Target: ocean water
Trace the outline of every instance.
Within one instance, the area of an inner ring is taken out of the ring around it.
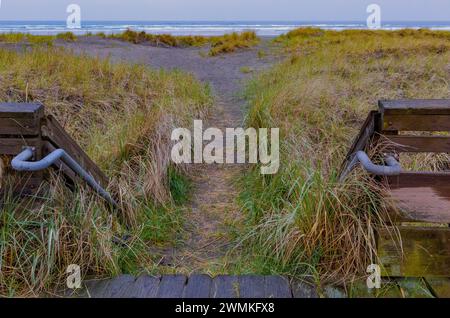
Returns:
[[[310,26],[333,30],[358,29],[367,29],[366,22],[290,22],[262,21],[246,22],[242,21],[228,22],[217,22],[211,21],[195,22],[189,21],[167,22],[123,21],[86,21],[82,23],[81,29],[67,29],[65,21],[0,21],[0,33],[21,32],[42,35],[51,35],[67,31],[71,31],[78,35],[90,32],[92,33],[103,32],[107,34],[124,32],[127,28],[139,31],[144,31],[157,34],[166,33],[177,35],[203,35],[207,36],[224,34],[236,31],[250,30],[254,30],[261,36],[276,36],[298,27],[303,27]],[[382,24],[382,29],[391,30],[396,30],[406,28],[411,28],[415,29],[424,28],[428,28],[434,30],[450,30],[450,21],[444,22],[397,22],[386,22]]]

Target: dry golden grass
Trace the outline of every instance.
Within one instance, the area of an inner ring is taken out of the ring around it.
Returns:
[[[70,42],[73,42],[77,40],[77,37],[71,32],[65,32],[55,35],[36,35],[21,33],[6,33],[0,34],[0,42],[9,43],[26,43],[34,45],[42,45],[53,46],[54,40],[58,39]]]
[[[281,134],[281,169],[277,176],[269,177],[260,176],[255,169],[244,178],[245,189],[242,195],[242,202],[253,222],[245,242],[255,256],[254,267],[263,272],[277,272],[300,276],[309,275],[322,279],[338,281],[363,274],[368,264],[375,262],[373,229],[383,224],[379,215],[384,214],[388,202],[384,201],[383,189],[379,189],[360,171],[343,183],[338,183],[338,171],[347,151],[369,111],[377,108],[378,99],[425,98],[449,98],[450,66],[450,33],[424,30],[380,31],[348,31],[336,32],[310,28],[296,30],[277,39],[283,50],[290,53],[290,58],[259,77],[250,86],[248,92],[251,103],[247,123],[253,127],[279,127]],[[440,162],[448,162],[447,158],[439,158]],[[409,169],[417,165],[412,160]]]
[[[148,251],[149,244],[161,244],[172,240],[181,227],[182,215],[173,202],[170,186],[181,171],[169,165],[170,133],[174,127],[184,127],[191,123],[193,118],[201,118],[208,112],[211,102],[209,89],[191,76],[180,72],[153,71],[142,65],[114,64],[109,61],[82,55],[76,56],[61,49],[52,48],[30,50],[22,53],[0,50],[0,100],[7,102],[39,102],[45,105],[47,113],[53,114],[64,127],[111,178],[110,190],[120,198],[121,210],[112,214],[92,191],[82,188],[72,192],[65,188],[56,175],[49,183],[50,192],[43,192],[42,196],[20,203],[7,194],[0,219],[0,294],[6,296],[36,296],[64,285],[66,267],[70,264],[81,265],[83,276],[109,276],[124,272],[138,272],[144,269],[151,270],[155,263]],[[15,182],[9,178],[2,183],[8,190]]]
[[[147,43],[158,46],[179,47],[203,46],[209,44],[211,47],[209,53],[210,56],[216,56],[221,54],[232,53],[238,50],[252,47],[258,44],[260,41],[255,32],[251,31],[246,31],[239,33],[226,34],[222,36],[204,37],[206,36],[173,36],[169,34],[149,34],[143,31],[142,32],[138,32],[131,30],[127,30],[123,33],[110,35],[109,38],[118,39],[136,44]]]
[[[227,34],[219,37],[215,37],[211,38],[211,48],[209,52],[209,56],[216,56],[222,54],[231,53],[235,52],[239,49],[251,48],[259,43],[260,41],[255,32],[251,31],[245,31],[247,32]]]

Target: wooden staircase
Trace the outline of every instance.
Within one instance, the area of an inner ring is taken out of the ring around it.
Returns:
[[[387,221],[392,228],[379,230],[377,246],[384,277],[400,277],[425,278],[429,285],[443,286],[448,298],[450,290],[450,171],[430,172],[416,172],[402,171],[398,176],[376,177],[377,181],[387,186],[393,207]],[[410,153],[450,153],[450,100],[392,100],[379,102],[379,110],[370,113],[348,154],[347,159],[341,171],[346,171],[354,154],[358,151],[368,151],[382,142],[385,152],[398,156]],[[400,240],[395,238],[399,234]]]
[[[61,126],[53,116],[45,114],[43,105],[32,103],[0,103],[0,157],[6,157],[10,159],[22,152],[25,147],[33,147],[35,151],[34,160],[40,160],[56,149],[63,149],[104,188],[108,187],[109,182],[108,178]],[[14,192],[19,195],[30,195],[36,193],[42,182],[47,175],[47,171],[42,171],[30,173],[13,171],[12,169],[6,169],[6,173],[16,176],[20,181],[16,184]],[[80,181],[74,171],[63,163],[60,162],[55,168],[59,169],[70,185]]]

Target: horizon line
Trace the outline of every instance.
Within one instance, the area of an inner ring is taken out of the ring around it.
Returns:
[[[269,22],[292,23],[319,23],[321,22],[328,23],[332,22],[337,23],[365,23],[367,20],[266,20],[268,19],[260,20],[205,20],[201,19],[193,20],[139,20],[132,19],[128,20],[108,20],[98,19],[96,20],[88,19],[83,20],[83,22],[142,22],[151,23],[186,22],[252,22]],[[423,22],[444,23],[450,23],[450,21],[440,20],[386,20],[382,23],[396,22],[411,23]],[[0,19],[0,22],[65,22],[65,20],[32,20]]]

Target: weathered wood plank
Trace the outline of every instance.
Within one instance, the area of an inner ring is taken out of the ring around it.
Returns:
[[[392,233],[396,233],[395,228],[385,229],[379,229],[378,234],[378,255],[382,264],[383,276],[394,277],[450,277],[450,246],[450,228],[401,226],[398,229],[401,239],[401,245]]]
[[[13,156],[14,156],[22,152],[24,147],[33,147],[37,148],[41,147],[41,139],[39,138],[0,138],[0,154],[4,155]]]
[[[406,172],[401,174],[398,176],[391,176],[387,178],[388,183],[391,189],[406,188],[411,188],[420,187],[418,188],[427,187],[433,187],[439,188],[448,186],[450,183],[450,173],[443,173],[435,172],[437,173],[429,172]]]
[[[82,179],[68,166],[63,162],[59,160],[58,162],[57,162],[53,165],[55,169],[58,169],[55,173],[59,176],[61,176],[66,177],[66,181],[71,181],[71,183],[65,185],[72,185],[78,182],[82,182]],[[43,153],[47,155],[56,150],[56,148],[49,141],[45,141],[42,148],[43,149]]]
[[[41,104],[35,103],[0,103],[0,118],[29,118],[33,119],[42,117],[44,113],[44,108]]]
[[[193,299],[200,298],[209,298],[211,293],[212,282],[212,278],[207,275],[193,275],[188,278],[188,281],[184,289],[183,294],[183,298],[189,298]]]
[[[431,289],[434,295],[439,298],[450,298],[450,278],[431,278],[427,277],[425,279],[428,285]]]
[[[393,144],[389,146],[389,149],[399,153],[405,152],[414,153],[422,152],[443,153],[450,152],[450,137],[432,136],[409,136],[399,135],[397,136],[388,136],[388,141]]]
[[[159,285],[161,281],[161,277],[157,277],[145,275],[142,275],[137,278],[134,284],[134,289],[133,293],[135,298],[155,298],[158,292]]]
[[[184,288],[187,280],[186,276],[182,275],[165,275],[162,276],[156,298],[182,298]]]
[[[73,158],[86,170],[93,176],[95,180],[101,184],[105,189],[109,184],[109,180],[103,172],[99,168],[87,155],[82,149],[65,131],[59,124],[54,117],[48,116],[42,128],[43,138],[49,141],[57,148],[62,148]]]
[[[379,106],[380,112],[386,114],[439,114],[450,115],[450,99],[421,99],[407,100],[379,100]]]
[[[390,199],[396,207],[395,212],[399,213],[392,219],[398,222],[419,222],[443,224],[450,224],[450,184],[449,186],[433,187],[417,187],[392,189],[390,192]]]
[[[312,286],[312,284],[307,283],[299,281],[294,281],[291,283],[291,287],[292,293],[294,298],[319,298],[319,295],[316,288]]]
[[[253,275],[244,275],[239,277],[239,298],[265,298],[265,280],[263,276]]]
[[[370,112],[363,125],[359,133],[353,142],[351,147],[341,168],[341,178],[345,178],[345,176],[351,171],[348,171],[348,167],[352,160],[353,155],[358,151],[365,150],[374,134],[376,129],[376,124],[377,112],[375,111]]]
[[[383,130],[386,131],[450,131],[450,120],[448,115],[384,115],[383,124]]]
[[[35,136],[39,135],[40,131],[39,121],[37,120],[24,118],[20,119],[12,118],[0,118],[0,135],[26,136]]]
[[[130,275],[121,275],[110,280],[107,290],[103,293],[103,297],[106,298],[128,298],[128,289],[132,286],[135,281],[135,277]]]
[[[263,279],[265,279],[264,297],[267,298],[292,298],[292,294],[289,282],[287,279],[281,276],[267,276]]]
[[[110,280],[92,280],[90,281],[86,281],[85,284],[85,293],[86,297],[91,298],[106,298],[105,296],[108,292],[108,291]]]
[[[404,298],[434,298],[433,295],[425,283],[422,278],[403,278],[397,280],[400,290]]]
[[[44,110],[43,105],[26,103],[0,103],[0,135],[32,136],[36,136],[40,134],[40,122],[44,115]]]
[[[213,298],[239,298],[239,284],[237,276],[232,276],[220,275],[215,277],[213,281],[212,291],[211,296]]]
[[[353,282],[349,288],[349,298],[402,298],[403,296],[400,291],[399,287],[396,281],[392,280],[382,279],[381,284],[381,288],[377,289],[378,288],[368,288],[366,280],[362,281]]]
[[[141,275],[136,279],[134,283],[128,291],[128,297],[133,298],[156,298],[161,278],[147,275]]]
[[[346,293],[345,290],[339,287],[330,286],[326,286],[323,291],[324,297],[327,298],[348,298]]]

